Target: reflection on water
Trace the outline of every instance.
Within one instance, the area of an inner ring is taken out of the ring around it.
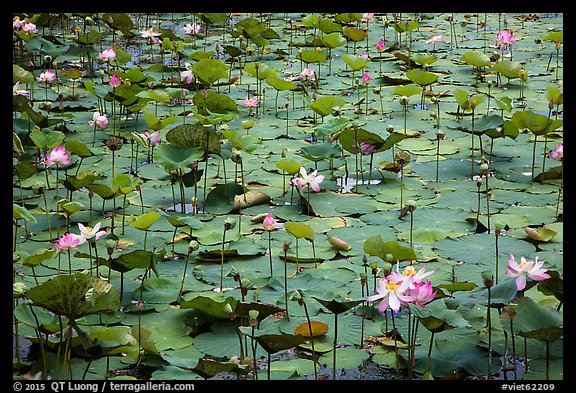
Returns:
[[[344,176],[336,179],[337,185],[342,188],[338,192],[345,193],[353,193],[352,189],[356,184],[356,179],[354,178]],[[358,185],[376,185],[382,181],[378,179],[369,180],[371,181],[366,180],[358,179]]]

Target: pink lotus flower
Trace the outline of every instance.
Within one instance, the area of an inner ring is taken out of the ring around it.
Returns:
[[[246,108],[254,108],[258,107],[259,101],[257,97],[249,98],[247,95],[243,101],[242,99],[242,102]]]
[[[99,54],[100,59],[105,62],[107,62],[112,61],[116,59],[116,52],[112,49],[114,48],[109,48],[107,49],[106,49]]]
[[[384,50],[384,42],[381,40],[377,42],[376,47],[377,52],[383,52]]]
[[[544,262],[544,261],[538,262],[538,257],[536,257],[535,261],[527,261],[525,257],[521,257],[520,265],[515,261],[514,256],[510,253],[509,262],[505,275],[512,278],[515,278],[517,290],[519,291],[524,289],[526,285],[526,276],[536,281],[541,281],[552,277],[545,272],[549,270],[541,268]]]
[[[362,80],[363,84],[368,85],[371,79],[371,76],[369,72],[364,72],[362,76]]]
[[[369,155],[373,153],[376,149],[376,146],[374,145],[369,144],[365,142],[362,142],[360,145],[360,150],[362,154]]]
[[[148,141],[149,145],[152,147],[154,147],[162,142],[162,141],[163,140],[158,137],[160,131],[158,130],[153,133],[151,135],[149,131],[145,131],[141,134],[140,134],[144,139]]]
[[[62,251],[75,250],[80,245],[86,242],[86,239],[82,236],[71,233],[67,233],[59,238],[58,242],[54,243],[54,247]]]
[[[71,159],[69,158],[68,153],[62,146],[56,146],[51,152],[47,154],[44,160],[44,164],[47,166],[50,166],[54,164],[59,165],[64,165],[70,163]]]
[[[500,46],[498,47],[502,50],[506,49],[509,46],[513,45],[516,41],[516,37],[511,33],[507,30],[503,30],[497,34],[497,37],[496,44]]]
[[[110,87],[115,88],[121,85],[121,81],[116,72],[111,78],[110,76],[109,83]]]
[[[101,222],[98,222],[93,228],[84,226],[82,223],[78,223],[78,227],[80,231],[81,235],[85,240],[89,240],[93,238],[97,241],[102,237],[108,234],[105,230],[100,230],[101,224]]]
[[[196,23],[189,24],[188,22],[183,28],[185,34],[192,35],[197,35],[200,31],[201,29],[201,25]]]
[[[29,22],[22,24],[22,30],[30,34],[33,33],[38,33],[38,30],[35,24],[30,22]]]
[[[437,291],[433,291],[432,285],[430,281],[425,282],[427,283],[420,282],[415,285],[413,289],[409,289],[407,293],[414,298],[413,300],[415,304],[423,308],[425,304],[428,303],[434,299]]]
[[[313,70],[311,68],[307,67],[303,69],[303,70],[300,74],[300,79],[303,81],[310,80],[308,81],[313,81],[315,78],[315,74]]]
[[[21,21],[19,16],[15,16],[13,19],[13,29],[20,29],[24,24],[25,23]]]
[[[368,59],[368,54],[364,53],[362,54],[358,54],[357,57],[359,58]]]
[[[187,84],[190,84],[195,78],[195,77],[192,71],[188,69],[185,69],[187,70],[181,72],[180,75],[183,78],[185,78]],[[185,63],[186,68],[187,68],[191,65],[189,63]]]
[[[292,179],[292,183],[298,185],[302,189],[307,187],[311,189],[316,192],[320,192],[320,183],[324,180],[325,176],[321,175],[317,176],[317,170],[315,170],[310,174],[308,175],[305,168],[302,166],[300,169],[300,177]]]
[[[106,114],[100,114],[100,112],[95,112],[92,120],[88,121],[88,124],[92,126],[92,125],[96,125],[98,126],[102,129],[106,129],[108,125],[108,119]]]
[[[556,149],[549,152],[550,159],[551,158],[555,160],[562,160],[563,158],[563,143],[559,143]]]
[[[275,229],[276,227],[276,222],[273,217],[271,213],[269,212],[263,222],[263,226],[266,231],[271,231]]]
[[[363,13],[363,15],[361,19],[359,20],[362,22],[366,22],[370,21],[374,19],[374,13]]]
[[[414,289],[417,285],[423,283],[423,279],[428,276],[434,273],[436,271],[434,270],[426,272],[426,266],[425,266],[417,272],[413,265],[410,265],[405,268],[401,274],[398,268],[398,263],[396,266],[396,271],[392,271],[389,275],[390,278],[395,281],[401,281],[409,277],[412,281],[412,284],[410,285],[410,289]]]
[[[430,38],[425,43],[429,45],[432,45],[433,49],[435,49],[435,44],[441,42],[446,43],[448,42],[443,39],[443,35],[437,35],[432,34]]]
[[[53,82],[55,80],[56,76],[56,75],[53,71],[49,70],[45,70],[47,71],[41,73],[38,77],[35,78],[38,82],[49,83]]]
[[[14,83],[13,90],[13,95],[22,95],[28,98],[29,97],[29,93],[27,90],[23,90],[19,89],[20,85],[20,81],[17,81],[15,85]]]
[[[414,301],[414,297],[407,294],[407,291],[412,282],[412,277],[410,276],[400,281],[394,281],[392,276],[390,275],[379,280],[376,290],[377,294],[369,296],[365,299],[368,301],[372,301],[381,299],[378,309],[381,314],[383,314],[389,306],[393,311],[398,311],[401,305],[408,305],[408,302]]]
[[[154,38],[160,36],[162,33],[154,31],[154,29],[152,28],[147,29],[149,30],[143,30],[139,32],[141,37],[144,38]]]

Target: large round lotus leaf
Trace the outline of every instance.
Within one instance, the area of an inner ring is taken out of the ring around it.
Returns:
[[[327,142],[323,143],[320,143],[303,146],[298,154],[307,159],[314,161],[319,161],[323,160],[327,158],[336,157],[341,154],[341,148],[339,145],[332,142]]]
[[[350,369],[359,367],[370,357],[369,353],[363,350],[358,349],[354,348],[338,348],[336,352],[336,367],[339,369]],[[328,365],[333,365],[333,354],[329,353],[331,354],[326,354],[320,357],[319,361]]]
[[[230,321],[224,322],[215,322],[211,324],[211,331],[200,334],[194,337],[194,346],[201,352],[217,358],[225,357],[230,358],[234,356],[240,357],[240,343],[236,328],[236,322]],[[258,345],[256,353],[256,357],[266,356],[266,352]],[[245,356],[254,356],[250,349],[248,354],[245,351]],[[250,337],[248,341],[250,344]]]
[[[245,188],[237,183],[228,183],[226,184],[221,184],[215,187],[207,194],[206,198],[205,211],[215,214],[227,214],[235,208],[235,196],[245,194]]]
[[[472,50],[463,54],[460,58],[460,60],[465,62],[475,67],[487,67],[491,66],[491,62],[489,57],[485,54],[476,50]]]
[[[197,364],[192,370],[201,376],[205,378],[209,378],[213,377],[218,374],[224,372],[233,372],[239,374],[246,374],[249,372],[249,368],[244,368],[240,366],[234,362],[221,362],[213,359],[205,358],[199,358]]]
[[[455,373],[463,370],[473,375],[485,375],[487,371],[488,355],[486,350],[472,342],[466,341],[462,339],[439,340],[440,335],[435,338],[432,348],[429,369],[430,373],[436,378],[452,375]],[[414,370],[422,374],[426,368],[426,361],[428,353],[428,348],[416,348],[415,353],[415,361]],[[490,372],[493,373],[499,370],[500,364],[497,362],[492,362]]]
[[[311,321],[310,323],[306,322],[297,326],[293,333],[296,335],[300,335],[306,337],[315,337],[323,335],[327,332],[329,328],[327,324],[317,321]]]
[[[169,143],[163,143],[155,147],[154,152],[154,160],[158,162],[168,171],[173,171],[181,169],[186,170],[190,164],[203,159],[204,155],[204,149],[197,147],[186,148],[177,146]]]
[[[225,306],[229,304],[234,311],[238,300],[232,297],[224,297],[223,293],[205,292],[202,294],[198,294],[194,297],[185,301],[180,304],[180,309],[186,309],[190,308],[201,311],[215,318],[224,319],[229,318],[230,313],[225,310]]]
[[[317,50],[308,50],[300,53],[300,59],[305,63],[320,63],[324,62],[327,58],[327,56],[325,53],[316,51]]]
[[[119,294],[116,288],[104,280],[97,277],[79,273],[71,275],[59,275],[41,284],[30,289],[26,294],[33,304],[43,307],[59,315],[65,316],[71,319],[76,319],[88,315],[100,312],[115,312],[119,307]]]
[[[191,371],[187,368],[182,368],[177,366],[167,365],[160,365],[151,375],[151,379],[163,381],[162,380],[172,381],[175,380],[202,380],[203,378],[196,373]]]
[[[183,124],[175,127],[168,131],[166,135],[166,140],[171,143],[177,146],[187,148],[192,148],[194,147],[203,149],[205,151],[218,154],[220,153],[220,145],[219,136],[214,131],[207,127],[199,124]]]
[[[217,80],[223,78],[228,78],[228,67],[224,63],[217,59],[210,59],[206,58],[200,60],[194,64],[194,73],[201,82],[209,86]]]
[[[525,297],[518,299],[518,305],[515,309],[516,313],[514,320],[514,330],[518,335],[529,338],[533,338],[546,341],[553,341],[559,338],[563,335],[563,317],[558,311],[550,307],[539,305],[529,298]]]
[[[265,63],[257,62],[251,62],[244,65],[244,71],[253,76],[258,78],[260,80],[266,79],[270,76],[274,75],[274,74],[269,65]]]
[[[384,261],[388,260],[388,256],[391,255],[393,261],[416,260],[416,255],[413,248],[401,246],[397,241],[392,241],[384,242],[380,235],[376,235],[369,238],[365,241],[363,249],[366,254],[376,256]]]
[[[191,368],[191,365],[196,365],[198,360],[205,355],[199,351],[194,345],[191,345],[186,347],[175,350],[171,349],[160,352],[160,356],[171,365],[184,368]]]
[[[310,205],[317,216],[324,217],[328,217],[341,215],[364,214],[371,214],[379,209],[379,203],[365,195],[355,194],[343,194],[326,191],[327,192],[313,193],[310,196]]]
[[[312,102],[309,106],[314,112],[321,116],[326,116],[332,114],[333,110],[338,109],[345,105],[346,101],[344,98],[336,96],[326,96],[318,98]]]
[[[334,31],[330,33],[325,35],[322,39],[326,46],[331,49],[339,47],[345,45],[347,42],[346,38],[342,36],[340,32],[338,31]],[[341,30],[341,26],[337,24],[334,25],[338,26]]]
[[[494,261],[496,256],[494,236],[485,234],[469,234],[469,235],[439,240],[433,244],[433,248],[436,253],[441,256],[456,261],[460,261],[475,264],[490,262]],[[531,255],[535,249],[533,245],[525,241],[504,236],[499,238],[499,256],[506,259],[510,253],[516,256],[520,256]]]
[[[374,146],[376,150],[380,149],[384,145],[385,141],[379,135],[365,130],[361,128],[356,129],[356,130],[350,127],[342,131],[339,136],[339,141],[341,145],[345,150],[354,154],[360,152],[359,146],[363,143],[368,144]]]
[[[422,93],[422,87],[421,87],[415,83],[411,83],[413,84],[408,84],[400,86],[399,86],[394,90],[392,94],[402,96],[409,97],[414,95],[418,95]]]
[[[297,85],[295,83],[283,80],[274,75],[270,75],[266,78],[266,82],[271,86],[278,91],[291,90],[297,89]]]
[[[314,232],[309,224],[301,222],[295,222],[289,221],[284,224],[284,228],[296,238],[305,238],[309,240],[314,240]]]
[[[423,70],[416,68],[406,72],[406,76],[413,82],[421,86],[427,86],[434,83],[438,80],[438,75],[431,72]]]
[[[522,63],[514,61],[506,60],[502,60],[493,65],[492,68],[495,72],[500,73],[509,79],[514,79],[520,77],[520,71],[522,68]]]

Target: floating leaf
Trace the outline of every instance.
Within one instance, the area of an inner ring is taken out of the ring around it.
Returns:
[[[309,224],[301,222],[292,221],[288,221],[284,224],[284,228],[290,233],[297,238],[305,238],[309,240],[314,240],[314,232]]]
[[[76,319],[84,316],[101,312],[114,312],[118,310],[119,306],[119,294],[115,288],[106,281],[97,277],[80,273],[76,273],[71,275],[59,275],[41,284],[30,289],[26,294],[29,299],[31,299],[34,305],[40,306],[59,315],[65,316],[71,319]],[[85,297],[86,292],[90,289],[94,289],[94,297],[92,302],[88,302]]]
[[[311,337],[316,337],[324,335],[329,329],[328,325],[323,322],[315,321],[311,321],[309,325],[308,322],[306,322],[299,325],[295,328],[294,333],[296,335],[300,335],[308,338]],[[312,332],[310,335],[310,329],[311,328]]]
[[[413,248],[401,246],[398,242],[392,241],[384,242],[379,234],[367,239],[364,244],[364,251],[366,254],[376,256],[380,258],[384,261],[388,260],[387,255],[392,255],[392,261],[416,260],[416,255]]]

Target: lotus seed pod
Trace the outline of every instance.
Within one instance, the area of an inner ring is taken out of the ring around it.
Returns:
[[[299,291],[295,290],[290,295],[290,300],[295,301],[299,301],[302,297],[302,296]]]
[[[224,312],[229,313],[227,314],[232,314],[233,312],[232,305],[231,307],[230,303],[226,303],[224,306]]]
[[[394,131],[394,127],[393,125],[389,125],[387,126],[387,130],[389,133],[393,133]]]
[[[25,293],[27,290],[26,284],[22,282],[15,282],[17,283],[13,283],[13,297],[15,298],[22,297]]]
[[[406,96],[402,96],[401,99],[401,103],[404,107],[405,106],[408,104],[408,98]]]
[[[189,243],[189,253],[191,253],[198,250],[200,247],[200,243],[195,240],[191,240]]]
[[[387,255],[386,253],[385,261],[390,262],[388,261],[392,261],[394,260],[394,256],[392,254],[388,253]]]
[[[225,230],[229,230],[234,228],[236,224],[236,220],[234,218],[230,217],[229,217],[225,219],[224,226]]]
[[[482,274],[482,277],[484,285],[487,288],[491,288],[494,284],[494,280],[493,273],[490,271],[484,271],[480,274]]]

